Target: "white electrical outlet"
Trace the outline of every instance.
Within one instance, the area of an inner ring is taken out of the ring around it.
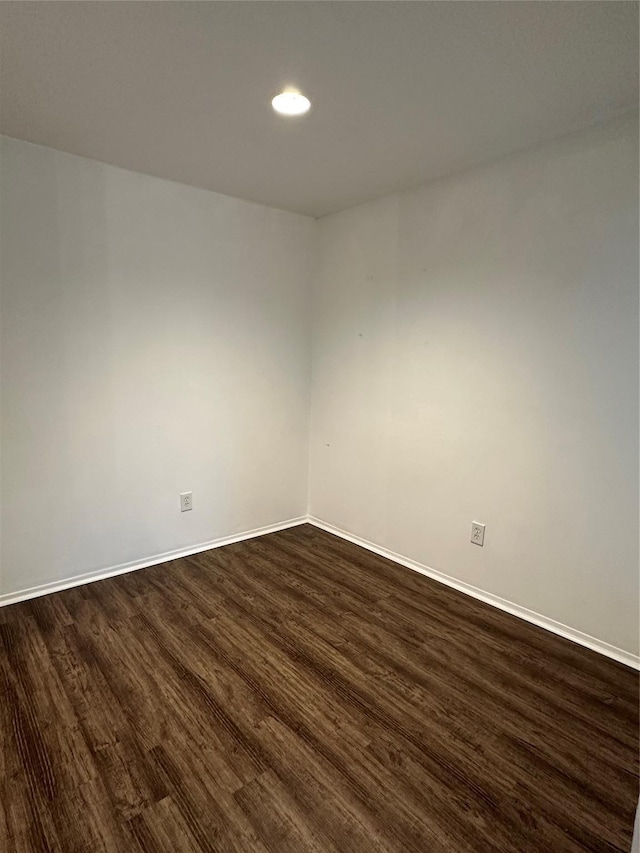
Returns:
[[[193,509],[193,505],[192,492],[186,492],[180,494],[180,508],[181,512],[189,511]]]
[[[471,542],[480,546],[483,546],[485,530],[485,525],[477,522],[472,522],[471,533]]]

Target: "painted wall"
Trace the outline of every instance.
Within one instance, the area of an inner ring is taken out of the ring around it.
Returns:
[[[353,534],[632,653],[638,653],[638,282],[637,119],[627,119],[424,187],[343,212],[319,222],[8,139],[2,140],[1,396],[2,456],[2,595],[304,516],[309,485],[311,514]],[[312,410],[308,485],[307,466],[310,361],[308,299],[314,262]],[[484,549],[468,543],[472,519],[488,524]],[[178,493],[193,490],[195,511],[179,513]]]
[[[314,220],[130,172],[6,138],[2,142],[2,575],[0,591],[4,594],[305,515],[307,506],[309,352],[308,289],[314,242]],[[179,513],[179,492],[193,490],[194,511]]]
[[[637,655],[638,643],[638,156],[637,116],[413,190],[320,219],[319,265],[315,289],[310,486],[311,514],[355,535]],[[487,524],[484,549],[469,543],[471,520]]]

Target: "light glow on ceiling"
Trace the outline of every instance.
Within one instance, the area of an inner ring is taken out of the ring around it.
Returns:
[[[296,91],[284,91],[273,98],[272,103],[273,109],[280,114],[288,116],[297,116],[305,114],[310,108],[311,104],[308,98]]]

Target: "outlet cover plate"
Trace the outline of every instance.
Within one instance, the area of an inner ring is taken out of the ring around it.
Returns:
[[[484,541],[485,529],[485,525],[477,522],[472,522],[471,535],[471,542],[476,545],[483,546]]]
[[[185,492],[180,494],[180,508],[181,512],[190,511],[193,509],[193,505],[192,492]]]

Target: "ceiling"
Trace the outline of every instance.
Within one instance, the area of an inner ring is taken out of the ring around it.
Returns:
[[[0,2],[1,52],[0,129],[2,133],[127,168],[317,217],[465,168],[638,108],[638,4],[631,2],[298,2],[51,2]],[[312,101],[312,110],[305,118],[285,119],[270,108],[270,99],[286,86],[298,86]]]

